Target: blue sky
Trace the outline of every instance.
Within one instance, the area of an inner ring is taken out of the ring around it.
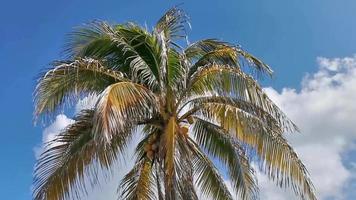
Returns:
[[[189,32],[189,41],[205,38],[216,38],[239,44],[245,49],[259,57],[271,66],[275,72],[275,78],[271,81],[265,81],[265,86],[271,86],[277,99],[290,94],[281,92],[283,88],[296,88],[295,95],[300,95],[301,81],[307,73],[314,75],[322,71],[322,60],[316,58],[321,56],[328,61],[329,66],[335,61],[327,58],[351,58],[356,52],[356,1],[352,0],[273,0],[254,0],[244,1],[240,0],[202,1],[135,1],[94,0],[30,1],[11,0],[3,3],[0,8],[0,64],[2,75],[0,82],[0,102],[3,108],[0,117],[1,142],[0,149],[1,160],[0,171],[1,175],[0,192],[2,199],[22,200],[31,198],[30,188],[32,179],[32,171],[35,160],[33,148],[41,143],[43,126],[33,126],[32,116],[33,108],[32,92],[35,86],[35,78],[39,71],[52,61],[61,58],[60,53],[62,49],[66,33],[70,32],[72,28],[95,19],[100,19],[112,22],[119,22],[133,21],[151,27],[164,11],[173,6],[182,3],[181,7],[188,13],[191,19],[192,28]],[[354,157],[348,148],[338,151],[344,160],[348,160],[345,166],[352,165]],[[339,65],[348,65],[347,61],[339,60]],[[320,80],[314,77],[311,81]]]

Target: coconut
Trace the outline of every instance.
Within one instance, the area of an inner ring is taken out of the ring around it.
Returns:
[[[159,144],[155,143],[151,145],[153,146],[151,148],[154,152],[158,147],[158,145]]]
[[[151,151],[152,145],[148,144],[147,144],[144,146],[144,149],[147,153],[150,149]]]
[[[183,125],[180,129],[180,132],[185,135],[187,135],[188,131],[189,131],[188,127],[184,126]]]
[[[150,150],[147,152],[147,157],[151,159],[153,158],[154,154],[154,152]]]

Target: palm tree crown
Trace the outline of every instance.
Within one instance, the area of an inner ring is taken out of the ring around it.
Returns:
[[[95,184],[99,170],[113,170],[115,163],[123,153],[135,132],[142,132],[142,139],[135,148],[136,162],[131,171],[121,180],[119,196],[123,199],[167,199],[197,199],[201,194],[207,198],[221,200],[237,198],[247,200],[258,198],[258,188],[252,162],[280,187],[292,188],[301,199],[315,200],[314,189],[304,166],[284,137],[283,133],[297,131],[297,127],[286,116],[267,96],[251,74],[264,74],[271,75],[272,71],[266,64],[237,46],[214,39],[203,40],[181,47],[179,40],[186,37],[187,18],[183,11],[176,7],[166,12],[153,29],[149,31],[133,23],[111,25],[105,22],[97,21],[76,29],[70,36],[66,48],[67,60],[54,62],[52,67],[40,76],[35,92],[35,116],[41,118],[55,114],[66,105],[71,105],[84,96],[93,94],[97,95],[98,99],[93,109],[82,110],[76,117],[75,121],[50,142],[40,157],[35,167],[33,197],[37,200],[58,200],[72,198],[79,198],[78,191],[86,191],[87,187],[85,177],[89,177],[90,183]],[[221,174],[225,172],[232,187],[228,188]],[[222,168],[215,167],[217,162],[221,164]]]

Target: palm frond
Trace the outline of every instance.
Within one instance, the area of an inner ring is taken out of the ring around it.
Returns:
[[[189,141],[189,145],[192,157],[192,162],[194,171],[194,175],[196,178],[196,183],[200,189],[201,194],[212,199],[227,200],[233,200],[232,196],[227,187],[223,179],[214,165],[209,158],[204,154],[200,148],[194,141],[190,139]]]
[[[120,186],[121,191],[122,189],[122,199],[129,200],[151,200],[155,199],[155,188],[154,186],[155,182],[153,174],[152,164],[150,159],[145,158],[140,161],[136,163],[132,170],[127,174],[125,176],[122,180]]]
[[[133,78],[138,78],[144,83],[146,83],[151,87],[149,88],[160,89],[157,87],[162,86],[160,83],[162,79],[162,75],[160,74],[161,54],[162,49],[160,47],[158,39],[148,32],[137,25],[132,23],[129,23],[125,25],[119,25],[115,27],[116,34],[113,40],[119,45],[117,46],[122,46],[124,52],[131,52],[133,55],[127,58],[130,60],[130,68]]]
[[[196,113],[200,110],[207,110],[212,109],[217,112],[221,109],[225,109],[229,107],[239,110],[261,122],[265,126],[271,128],[269,129],[278,130],[282,133],[287,132],[294,132],[299,131],[297,126],[283,113],[281,111],[277,112],[270,113],[255,105],[251,103],[244,101],[240,99],[233,98],[226,96],[205,96],[203,97],[198,97],[188,101],[186,104],[190,104],[192,108],[191,110],[195,110]]]
[[[247,61],[247,63],[250,67],[258,72],[267,74],[271,76],[273,74],[273,70],[266,64],[256,57],[249,53],[245,51],[240,47],[232,44],[214,39],[205,39],[207,40],[202,40],[192,44],[186,48],[185,53],[186,57],[192,62],[196,64],[192,68],[190,74],[193,74],[197,67],[202,66],[199,62],[200,59],[201,64],[204,59],[206,62],[206,58],[212,58],[213,56],[218,59],[214,62],[218,62],[225,61],[224,63],[220,63],[223,64],[231,64],[231,61],[234,61],[233,65],[241,65],[243,61]],[[217,55],[222,55],[223,52],[224,58]],[[231,60],[225,60],[228,58]],[[222,51],[224,48],[225,52]],[[228,63],[225,62],[230,61]],[[233,58],[233,60],[230,59]]]
[[[199,59],[208,53],[228,46],[229,44],[225,42],[217,40],[218,39],[204,39],[191,44],[184,50],[184,53],[189,61],[193,62],[195,59],[195,61]]]
[[[268,127],[263,125],[260,120],[247,114],[227,105],[216,110],[209,108],[202,113],[205,117],[215,121],[225,130],[242,143],[248,145],[249,148],[258,155],[260,166],[263,172],[264,172],[281,187],[288,187],[293,189],[295,193],[304,199],[316,200],[313,186],[306,169],[294,151],[283,136],[280,130],[273,130]]]
[[[155,100],[155,95],[149,90],[142,85],[129,82],[121,82],[109,86],[100,96],[96,106],[96,109],[94,121],[95,126],[94,129],[96,137],[110,141],[113,136],[117,131],[124,132],[126,128],[136,124],[141,121],[149,119],[157,112],[157,103]]]
[[[67,40],[65,46],[64,52],[67,56],[71,58],[78,57],[89,57],[101,59],[106,58],[110,55],[113,55],[118,50],[117,45],[113,43],[112,38],[115,33],[115,31],[112,26],[106,22],[97,20],[83,25],[75,28],[70,34],[68,34]]]
[[[159,86],[160,77],[159,72],[160,56],[160,51],[157,38],[139,26],[132,23],[115,25],[111,25],[105,22],[100,21],[96,21],[85,26],[79,28],[71,34],[67,46],[67,51],[72,57],[76,56],[85,57],[91,57],[100,59],[104,59],[111,64],[114,69],[122,72],[135,81],[146,85],[157,90]]]
[[[97,174],[100,169],[105,170],[109,169],[116,160],[126,145],[130,137],[115,137],[113,141],[109,145],[100,143],[94,140],[92,133],[94,110],[83,110],[75,119],[75,123],[68,127],[52,141],[47,144],[46,149],[41,155],[35,167],[33,197],[37,200],[61,200],[80,197],[79,191],[86,192],[88,184],[84,180],[88,180],[92,186],[97,184]]]
[[[173,7],[164,14],[159,20],[156,25],[155,30],[158,32],[163,32],[165,36],[165,38],[169,41],[171,41],[178,38],[185,38],[186,36],[186,25],[189,25],[188,17],[187,16],[183,10],[178,8],[179,7]]]
[[[34,94],[35,96],[35,116],[37,117],[42,114],[49,114],[53,113],[65,104],[69,104],[70,105],[74,103],[85,94],[96,93],[100,93],[108,86],[114,83],[126,80],[123,75],[119,72],[112,70],[100,61],[88,58],[80,58],[73,61],[67,61],[55,62],[53,68],[42,74],[38,81]]]
[[[240,198],[244,200],[248,200],[257,199],[258,195],[258,190],[257,181],[253,170],[249,163],[250,162],[246,156],[243,149],[241,147],[231,136],[218,126],[210,122],[204,120],[197,118],[192,132],[196,139],[197,144],[198,144],[207,152],[214,157],[220,159],[221,162],[227,167],[233,188],[236,193]]]
[[[183,89],[184,86],[182,85],[183,83],[185,72],[184,66],[181,64],[182,60],[181,56],[179,52],[173,49],[170,49],[168,55],[168,59],[167,78],[167,84],[174,90],[178,91],[179,89]]]
[[[238,69],[236,68],[232,68],[228,66],[213,65],[209,67],[196,72],[195,76],[193,76],[191,83],[187,90],[189,95],[194,97],[199,96],[219,96],[228,97],[231,99],[235,99],[240,100],[260,109],[265,112],[272,116],[280,122],[282,126],[280,126],[289,130],[287,131],[297,131],[298,129],[287,117],[279,108],[279,107],[272,102],[259,85],[252,77],[248,76]]]
[[[194,182],[194,173],[191,153],[186,141],[186,137],[181,134],[180,134],[178,135],[177,136],[177,155],[175,161],[176,170],[177,178],[177,190],[179,194],[179,199],[190,200],[197,200],[199,199],[196,190]]]
[[[199,58],[190,68],[189,72],[189,76],[193,75],[198,69],[198,68],[202,68],[208,66],[212,64],[226,65],[233,66],[239,68],[240,68],[240,64],[238,61],[236,50],[232,47],[226,45],[215,49],[209,52],[208,52]]]
[[[273,70],[265,63],[256,57],[249,53],[245,51],[241,48],[239,47],[234,48],[236,49],[237,54],[243,58],[248,62],[249,66],[256,70],[259,73],[264,73],[270,75],[268,76],[272,76],[273,72]]]

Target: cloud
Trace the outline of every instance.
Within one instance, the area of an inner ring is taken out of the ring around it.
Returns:
[[[79,100],[75,107],[75,112],[78,113],[82,110],[85,109],[90,109],[94,108],[95,105],[98,99],[98,96],[94,94],[90,94],[92,95],[87,95],[89,96],[82,98],[84,99]]]
[[[292,88],[284,88],[280,93],[272,88],[266,88],[265,90],[269,95],[287,114],[292,119],[296,122],[301,129],[301,134],[288,135],[289,140],[306,166],[309,171],[316,188],[319,198],[323,200],[328,199],[344,199],[344,193],[347,189],[347,185],[355,179],[352,175],[353,170],[347,167],[348,163],[343,163],[343,156],[353,149],[356,139],[356,131],[354,127],[356,120],[356,56],[354,57],[336,58],[332,59],[320,57],[316,59],[320,69],[316,73],[306,75],[302,82],[302,87],[299,91]],[[262,199],[289,199],[290,192],[283,192],[270,184],[263,175],[259,175],[261,186]]]

